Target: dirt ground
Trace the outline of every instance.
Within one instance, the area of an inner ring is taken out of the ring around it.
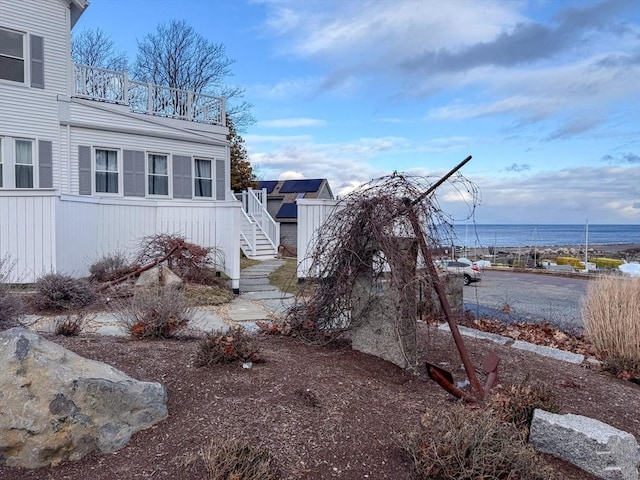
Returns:
[[[78,337],[48,337],[78,354],[111,364],[136,379],[163,383],[168,391],[169,418],[154,427],[136,434],[125,448],[111,455],[92,454],[80,461],[34,470],[0,467],[0,476],[3,480],[90,479],[205,479],[207,475],[200,453],[214,439],[236,437],[264,446],[275,456],[281,479],[411,479],[415,477],[399,446],[407,434],[418,430],[421,415],[431,408],[436,414],[452,407],[452,398],[422,372],[415,376],[385,361],[351,350],[348,345],[329,347],[307,346],[292,338],[260,335],[257,339],[266,362],[247,370],[236,364],[197,369],[192,365],[199,341],[194,338],[177,340],[145,341],[122,338],[82,335]],[[481,365],[482,359],[493,349],[501,358],[500,377],[503,382],[513,382],[528,377],[530,381],[540,381],[554,389],[563,411],[593,417],[640,437],[640,386],[585,367],[560,362],[478,340],[466,340],[474,365]],[[465,377],[450,335],[424,326],[421,343],[425,359],[452,371],[457,381]],[[562,462],[546,457],[558,470],[559,478],[576,480],[594,478]]]

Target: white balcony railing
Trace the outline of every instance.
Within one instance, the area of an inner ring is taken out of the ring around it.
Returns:
[[[83,98],[117,104],[128,105],[132,112],[209,124],[225,125],[225,99],[191,91],[157,85],[150,83],[139,82],[129,79],[127,72],[114,71],[86,65],[74,65],[74,95]]]

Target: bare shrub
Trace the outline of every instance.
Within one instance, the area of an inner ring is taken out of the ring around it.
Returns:
[[[230,363],[238,361],[250,361],[254,363],[260,363],[262,359],[259,354],[259,349],[254,339],[246,332],[244,328],[237,326],[226,332],[219,331],[209,333],[200,341],[198,350],[196,356],[195,365],[199,367]]]
[[[19,324],[18,320],[23,311],[23,303],[16,293],[11,291],[8,283],[14,264],[8,256],[0,257],[0,331],[6,329],[11,328]]]
[[[266,448],[253,446],[246,441],[231,439],[225,439],[212,442],[208,448],[201,452],[206,465],[210,480],[274,480],[278,478],[274,459]]]
[[[101,282],[108,282],[116,279],[126,274],[131,267],[126,255],[122,252],[116,252],[114,253],[106,254],[97,260],[89,267],[90,277],[92,281]]]
[[[138,264],[146,264],[156,261],[168,255],[167,262],[168,267],[175,273],[185,279],[199,283],[209,284],[218,282],[215,276],[216,269],[221,269],[222,261],[222,254],[218,250],[204,247],[188,242],[181,235],[158,234],[145,237],[141,240],[136,260]]]
[[[74,278],[67,275],[55,273],[50,273],[40,277],[35,284],[36,295],[34,298],[34,303],[37,308],[47,311],[52,310],[56,311],[81,308],[88,306],[95,300],[95,294],[90,284],[83,280]]]
[[[636,370],[636,374],[640,377],[640,278],[631,278],[608,276],[589,282],[587,293],[582,305],[582,313],[585,329],[585,334],[593,343],[605,359],[605,366],[613,371],[631,368]]]
[[[551,389],[540,383],[530,383],[527,377],[520,382],[509,385],[499,385],[493,388],[489,399],[489,403],[496,411],[499,417],[504,421],[513,424],[516,428],[528,431],[533,416],[534,410],[538,408],[554,413],[558,413],[560,409],[556,401],[555,395]]]
[[[418,434],[409,438],[403,448],[413,461],[419,478],[439,480],[475,480],[479,479],[492,480],[505,479],[518,480],[545,480],[554,478],[553,472],[536,453],[534,449],[525,443],[524,436],[511,426],[502,423],[487,409],[470,410],[461,405],[457,405],[443,414],[434,415],[427,412],[422,418],[423,430]]]
[[[114,303],[114,314],[132,336],[138,338],[172,338],[189,323],[191,311],[187,298],[180,290],[168,287],[152,287],[138,290],[129,300],[119,300]]]
[[[78,336],[82,331],[86,321],[86,316],[82,314],[71,315],[62,316],[55,319],[54,329],[55,335],[72,336]]]

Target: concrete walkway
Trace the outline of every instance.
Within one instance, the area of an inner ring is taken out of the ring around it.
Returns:
[[[284,260],[268,260],[242,270],[240,277],[240,294],[227,304],[216,306],[197,307],[192,314],[189,328],[204,332],[225,331],[237,325],[241,325],[251,333],[259,330],[256,321],[269,321],[286,311],[293,301],[293,295],[281,292],[277,287],[269,284],[268,276],[284,264]],[[113,313],[104,312],[90,316],[83,331],[87,333],[116,336],[129,336]],[[35,330],[45,332],[54,332],[56,318],[30,315],[22,321],[26,326]]]

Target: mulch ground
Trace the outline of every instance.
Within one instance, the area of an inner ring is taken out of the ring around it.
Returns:
[[[0,467],[0,476],[3,480],[88,479],[205,479],[208,474],[200,453],[214,440],[234,437],[265,446],[274,455],[281,479],[415,479],[409,461],[403,456],[400,446],[407,434],[418,430],[421,416],[425,411],[443,412],[452,406],[451,397],[423,374],[415,376],[383,360],[351,350],[349,346],[323,347],[305,345],[293,338],[261,335],[258,340],[264,362],[244,370],[240,364],[220,365],[210,368],[194,368],[193,361],[198,345],[198,339],[144,341],[121,338],[82,335],[78,337],[48,337],[78,354],[110,364],[139,380],[160,382],[167,387],[169,418],[154,427],[136,434],[125,448],[111,455],[92,454],[80,461],[34,470]],[[640,437],[640,386],[585,367],[565,363],[481,341],[465,339],[474,363],[479,366],[491,350],[501,356],[500,377],[503,382],[541,381],[554,390],[563,411],[593,417]],[[423,358],[453,372],[456,380],[464,378],[457,353],[449,334],[430,328],[422,333]],[[546,457],[556,468],[560,478],[577,480],[593,478],[563,462]]]

